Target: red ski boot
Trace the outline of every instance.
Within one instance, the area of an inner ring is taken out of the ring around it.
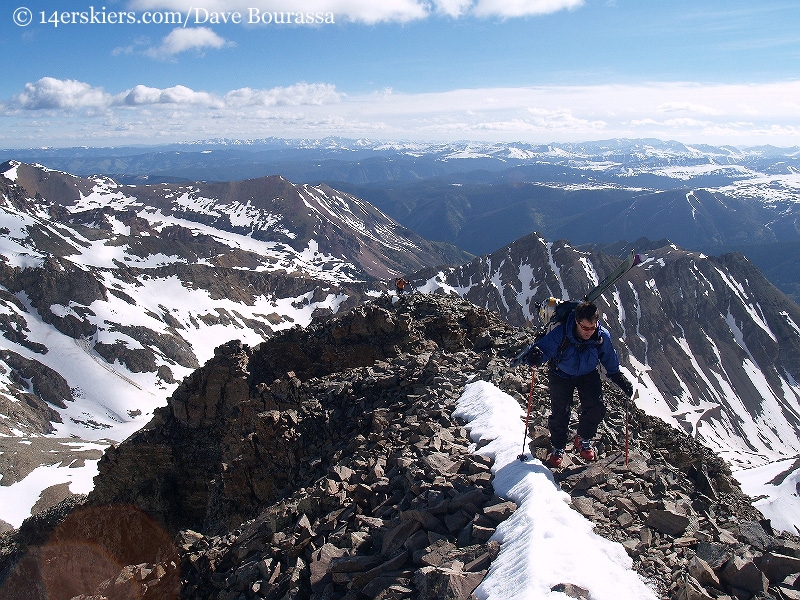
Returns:
[[[548,466],[555,467],[560,467],[562,463],[564,455],[564,449],[556,449],[554,448],[549,456],[545,461]]]
[[[594,449],[591,444],[591,440],[584,440],[578,435],[576,435],[573,440],[574,449],[578,452],[582,459],[588,461],[592,461],[596,460],[596,454]]]

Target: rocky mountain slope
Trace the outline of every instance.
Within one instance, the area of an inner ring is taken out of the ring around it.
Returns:
[[[668,245],[662,247],[642,241],[639,247],[644,262],[632,270],[623,281],[599,300],[604,321],[612,332],[632,378],[640,380],[640,393],[647,398],[648,411],[661,417],[705,443],[739,467],[759,465],[774,459],[796,457],[800,442],[800,308],[776,289],[741,254],[710,257]],[[458,267],[421,273],[413,282],[423,292],[454,292],[518,325],[537,323],[536,304],[550,297],[579,299],[620,261],[589,249],[580,250],[563,241],[550,242],[533,233],[498,251]]]
[[[735,246],[748,247],[797,243],[800,214],[800,189],[790,190],[796,196],[773,202],[757,195],[761,189],[751,189],[738,195],[729,189],[691,187],[691,182],[676,180],[671,188],[649,187],[624,187],[601,182],[550,181],[545,174],[521,174],[519,180],[484,183],[463,182],[458,178],[410,183],[384,183],[362,186],[334,183],[336,187],[366,199],[394,218],[428,238],[450,242],[476,255],[489,253],[534,230],[549,239],[565,238],[576,244],[600,244],[646,237],[652,239],[667,238],[682,247],[719,254]]]
[[[17,208],[41,214],[50,211],[65,224],[86,225],[106,232],[131,236],[115,242],[120,245],[131,244],[132,254],[144,259],[159,254],[158,244],[174,239],[190,243],[181,259],[214,258],[226,266],[272,271],[300,268],[323,279],[319,272],[331,271],[339,279],[384,278],[429,264],[447,263],[464,257],[463,252],[435,246],[393,221],[364,201],[325,186],[295,185],[280,176],[270,176],[252,180],[205,183],[124,186],[102,177],[86,179],[14,161],[0,165],[4,180],[3,195],[21,204]],[[269,257],[283,254],[283,261],[272,260],[262,265],[254,252],[259,246],[241,247],[248,238],[270,250]],[[229,234],[228,240],[206,240],[201,233]],[[231,248],[214,247],[213,241],[221,241]]]
[[[322,186],[295,186],[278,176],[227,184],[123,187],[106,178],[87,179],[19,163],[7,163],[0,168],[0,304],[0,389],[5,407],[0,413],[2,441],[0,498],[7,509],[3,515],[16,527],[35,505],[40,509],[72,491],[91,489],[91,469],[109,442],[123,440],[146,422],[180,381],[212,356],[214,347],[236,337],[254,345],[279,330],[308,323],[313,315],[355,305],[386,288],[386,276],[464,258],[465,254],[430,244],[360,200]]]
[[[426,238],[449,242],[477,255],[491,252],[534,230],[551,239],[568,238],[575,244],[613,242],[621,239],[666,238],[683,247],[721,254],[735,245],[793,244],[796,253],[800,207],[800,155],[797,148],[695,146],[653,139],[617,139],[580,143],[544,144],[464,142],[431,144],[330,138],[321,140],[212,140],[154,148],[80,148],[7,151],[15,157],[85,176],[100,172],[124,182],[144,183],[170,177],[181,181],[247,179],[279,172],[292,181],[315,183],[322,181],[366,200]]]
[[[0,325],[6,339],[27,351],[25,356],[7,352],[9,367],[27,380],[37,368],[44,374],[34,379],[34,395],[62,409],[66,400],[74,400],[79,386],[54,378],[43,333],[35,327],[51,328],[75,342],[74,346],[136,388],[169,385],[199,366],[198,351],[217,335],[227,342],[230,328],[247,330],[249,340],[262,339],[275,330],[306,322],[315,311],[336,311],[341,303],[353,305],[382,284],[374,280],[428,264],[442,264],[450,258],[359,200],[325,188],[297,187],[278,177],[212,186],[119,186],[106,179],[89,180],[22,164],[5,164],[0,182],[2,202],[2,314]],[[46,407],[32,405],[24,433],[52,431]],[[213,343],[200,360],[209,358]],[[35,411],[48,418],[35,420]]]
[[[146,427],[103,455],[95,489],[85,498],[74,498],[28,521],[16,532],[0,537],[0,599],[125,598],[431,598],[468,599],[504,548],[490,538],[500,522],[513,516],[515,504],[493,493],[492,459],[472,453],[489,440],[468,441],[469,425],[452,416],[466,382],[483,381],[526,402],[530,372],[509,370],[508,362],[529,335],[457,296],[412,294],[398,299],[385,296],[341,314],[317,318],[307,328],[287,330],[254,348],[235,341],[218,348],[213,359],[184,381]],[[630,463],[621,462],[624,425],[622,400],[612,388],[605,389],[610,411],[598,438],[599,461],[587,466],[575,457],[554,475],[556,484],[569,493],[573,507],[593,522],[598,533],[624,545],[639,573],[660,598],[797,598],[800,566],[800,538],[774,534],[732,478],[726,463],[692,438],[632,407]],[[531,451],[539,457],[546,451],[544,373],[533,392]],[[589,597],[589,591],[563,580],[552,587],[574,598]]]

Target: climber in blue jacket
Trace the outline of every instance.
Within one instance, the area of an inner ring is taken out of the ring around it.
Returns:
[[[574,448],[584,460],[592,461],[596,459],[596,454],[592,441],[605,414],[599,365],[603,365],[607,376],[630,398],[633,393],[632,385],[620,370],[620,362],[609,332],[599,321],[599,310],[593,302],[581,302],[567,317],[564,323],[559,324],[543,337],[531,345],[512,362],[513,367],[523,361],[532,366],[539,366],[549,361],[549,389],[551,412],[548,422],[553,449],[547,460],[549,466],[558,467],[562,463],[569,432],[569,422],[574,393],[577,389],[580,406],[577,434],[573,438]]]

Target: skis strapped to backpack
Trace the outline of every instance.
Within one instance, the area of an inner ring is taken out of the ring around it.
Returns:
[[[566,322],[568,316],[579,303],[578,301],[562,300],[551,297],[547,300],[537,305],[537,311],[543,325],[534,337],[536,341],[554,329],[558,324]],[[594,301],[613,285],[632,268],[641,262],[640,256],[631,251],[630,255],[611,273],[602,281],[588,292],[584,297],[584,301]]]
[[[631,251],[630,255],[609,275],[589,292],[584,298],[585,301],[593,301],[601,295],[610,287],[615,284],[618,280],[632,268],[641,262],[640,256]]]

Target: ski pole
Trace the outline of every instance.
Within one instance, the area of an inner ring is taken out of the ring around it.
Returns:
[[[536,367],[532,367],[532,374],[527,407],[527,411],[525,423],[525,428],[523,440],[522,451],[518,458],[521,462],[527,459],[525,452],[528,428],[532,402],[536,371]]]
[[[629,437],[629,401],[638,399],[639,391],[638,385],[634,392],[632,398],[628,398],[626,394],[625,405],[625,462],[626,468],[628,465],[628,459]],[[638,378],[639,383],[642,383],[641,373]]]
[[[629,443],[629,399],[626,393],[625,395],[625,466],[628,467]]]
[[[631,399],[635,400],[638,398],[640,386],[644,385],[643,378],[643,372],[637,372],[637,382],[638,384],[633,393],[632,398],[628,398],[626,394],[625,403],[625,465],[628,466],[629,431],[629,403]]]

